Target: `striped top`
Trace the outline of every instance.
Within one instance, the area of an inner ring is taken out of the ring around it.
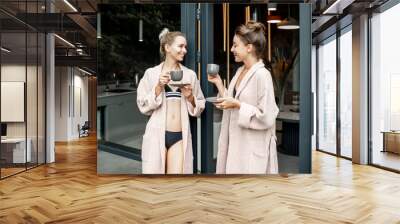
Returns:
[[[176,91],[174,91],[167,85],[164,86],[165,94],[167,99],[172,98],[181,98],[181,90],[179,89]]]

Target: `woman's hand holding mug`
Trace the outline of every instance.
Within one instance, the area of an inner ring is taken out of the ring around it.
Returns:
[[[165,85],[167,85],[171,79],[170,74],[169,76],[169,72],[165,72],[165,73],[160,74],[159,80],[157,85],[155,89],[155,92],[156,96],[159,96],[163,89]]]
[[[219,74],[211,74],[213,75],[208,74],[208,81],[216,85],[217,87],[220,83],[220,85],[224,85],[223,84],[221,77],[220,78]]]
[[[188,85],[185,85],[180,88],[181,90],[182,95],[187,98],[193,97],[192,96],[192,88],[190,84],[186,84]]]
[[[163,87],[167,84],[168,84],[171,79],[171,77],[169,73],[170,72],[164,72],[166,73],[162,73],[159,78],[159,83],[157,84],[161,87]]]
[[[194,108],[195,106],[195,102],[193,94],[192,87],[190,84],[186,84],[188,85],[185,85],[180,88],[181,90],[182,95],[193,105]]]

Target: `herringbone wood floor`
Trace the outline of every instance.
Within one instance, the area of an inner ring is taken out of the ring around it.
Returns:
[[[56,163],[40,167],[7,179],[0,181],[0,223],[172,223],[374,223],[400,223],[400,175],[368,166],[353,165],[348,161],[317,152],[313,153],[313,175],[300,175],[256,177],[162,177],[96,176],[96,138],[85,138],[84,140],[67,144],[57,144]]]

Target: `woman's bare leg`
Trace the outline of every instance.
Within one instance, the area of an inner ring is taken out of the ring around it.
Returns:
[[[183,172],[183,142],[184,141],[180,140],[170,147],[167,151],[167,161],[166,159],[167,174],[182,174]]]

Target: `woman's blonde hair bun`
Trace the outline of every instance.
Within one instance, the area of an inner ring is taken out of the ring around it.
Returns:
[[[165,28],[160,32],[159,36],[159,40],[161,40],[169,33],[169,29],[167,28]]]

